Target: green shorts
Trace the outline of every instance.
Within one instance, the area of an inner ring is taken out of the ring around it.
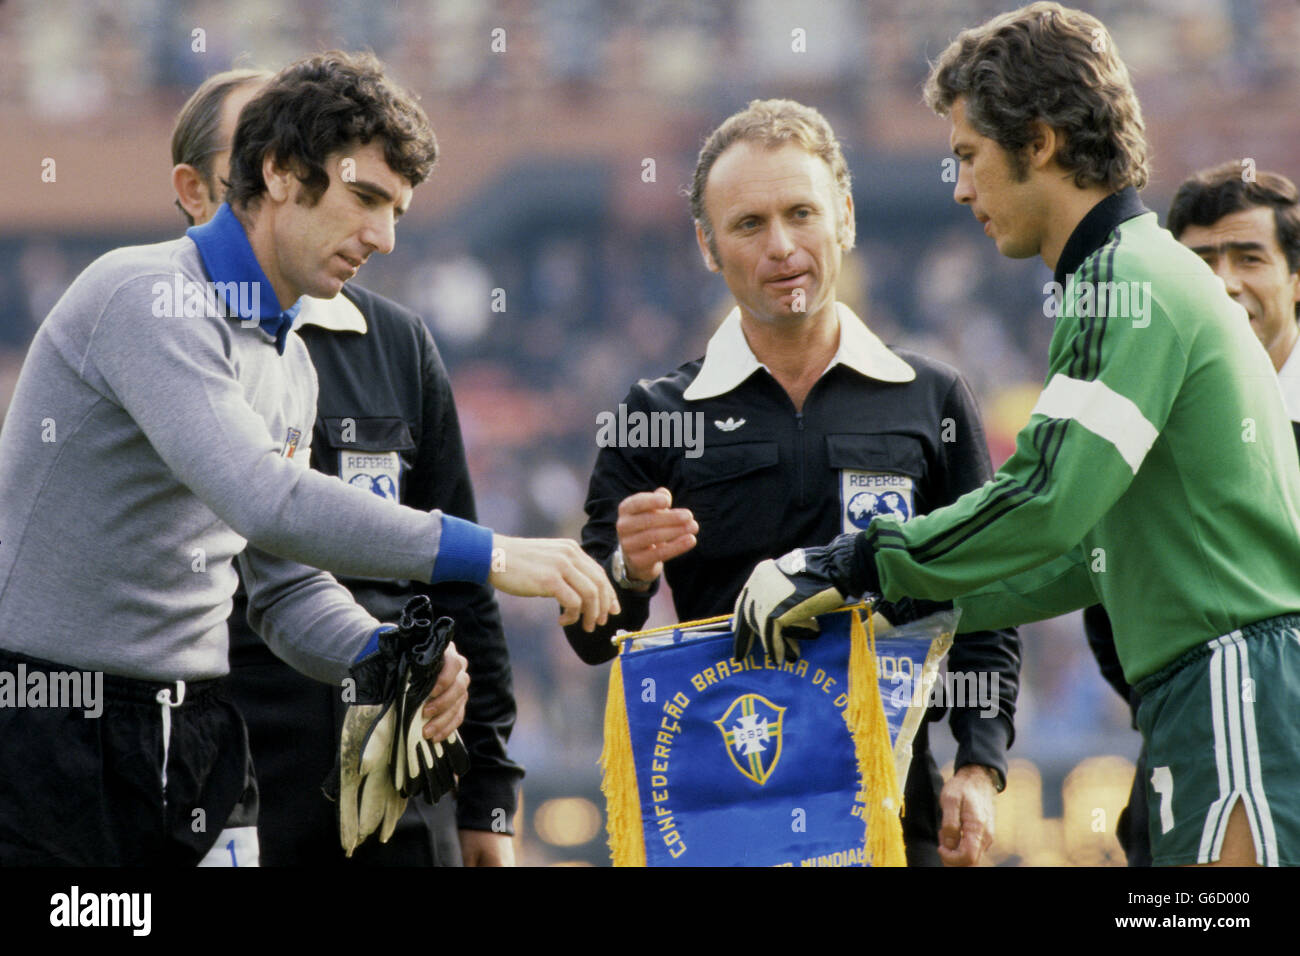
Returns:
[[[1243,804],[1261,866],[1300,865],[1300,615],[1289,615],[1256,623],[1205,643],[1137,685],[1142,698],[1137,720],[1148,750],[1146,780],[1153,865],[1180,865],[1218,861],[1230,813],[1239,799]]]

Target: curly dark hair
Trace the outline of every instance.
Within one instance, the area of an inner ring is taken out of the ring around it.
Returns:
[[[1027,167],[1023,151],[1031,140],[1031,124],[1038,120],[1065,133],[1065,142],[1056,156],[1061,167],[1074,172],[1074,184],[1080,188],[1101,184],[1114,192],[1131,185],[1141,190],[1148,180],[1148,153],[1141,110],[1127,70],[1103,24],[1089,14],[1048,2],[1037,2],[960,33],[932,65],[924,90],[926,103],[939,115],[947,115],[958,98],[964,98],[967,121],[978,133],[994,140],[1009,154],[1018,177],[1024,178]]]
[[[299,60],[281,70],[242,112],[233,140],[227,200],[236,209],[256,205],[267,189],[262,172],[263,157],[269,153],[278,164],[294,169],[310,203],[315,204],[330,184],[324,161],[330,155],[355,143],[365,145],[376,139],[382,141],[387,165],[415,187],[427,178],[437,159],[437,143],[429,121],[414,95],[393,84],[385,75],[383,66],[373,54],[331,51]]]
[[[1225,216],[1257,207],[1272,208],[1276,239],[1291,273],[1300,272],[1300,196],[1293,181],[1281,174],[1260,170],[1251,179],[1246,176],[1246,170],[1254,167],[1245,160],[1231,160],[1216,166],[1193,173],[1180,184],[1171,203],[1167,218],[1167,228],[1178,239],[1189,226],[1209,227]],[[1300,303],[1296,303],[1295,314],[1300,320]]]
[[[1290,272],[1300,271],[1300,195],[1295,184],[1283,175],[1261,170],[1249,178],[1245,172],[1252,166],[1245,160],[1231,160],[1220,165],[1193,173],[1180,184],[1171,203],[1167,219],[1167,228],[1178,239],[1188,226],[1209,227],[1225,216],[1255,207],[1272,208],[1277,240]]]

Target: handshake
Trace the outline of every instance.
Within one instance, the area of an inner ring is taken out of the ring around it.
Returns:
[[[437,681],[446,649],[453,636],[454,622],[447,616],[434,621],[431,602],[423,595],[412,598],[403,609],[398,626],[377,634],[377,647],[357,659],[350,671],[355,691],[341,730],[337,771],[325,782],[326,795],[338,794],[341,844],[348,857],[372,832],[379,831],[381,843],[388,841],[411,796],[421,795],[432,805],[456,786],[456,778],[469,770],[468,752],[456,731],[441,743],[424,739],[422,706]]]

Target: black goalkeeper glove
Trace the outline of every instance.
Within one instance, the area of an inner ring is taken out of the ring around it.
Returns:
[[[839,535],[828,546],[796,549],[776,560],[766,560],[757,565],[737,599],[732,625],[735,636],[734,655],[739,661],[747,657],[757,635],[767,655],[779,665],[799,654],[799,639],[816,637],[820,627],[814,617],[842,606],[849,595],[860,595],[865,599],[877,598],[875,592],[864,585],[875,581],[874,560],[868,576],[860,570],[861,559],[856,557],[859,533]]]
[[[468,753],[458,733],[454,731],[444,742],[434,742],[424,738],[422,708],[442,669],[444,653],[454,634],[454,622],[448,616],[433,620],[432,606],[427,596],[420,595],[411,599],[402,612],[399,627],[403,650],[403,681],[399,725],[402,737],[393,768],[395,787],[405,797],[423,795],[427,802],[434,803],[455,787],[457,775],[462,775],[470,769]]]

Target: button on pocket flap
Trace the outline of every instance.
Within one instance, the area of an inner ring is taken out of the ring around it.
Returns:
[[[324,418],[330,446],[336,449],[370,452],[409,451],[416,447],[406,422],[395,417]]]
[[[777,442],[748,442],[736,444],[721,445],[705,443],[702,456],[696,459],[684,458],[683,463],[683,477],[688,488],[697,488],[737,478],[778,464],[779,458]]]
[[[828,465],[834,469],[852,469],[887,472],[918,478],[924,474],[924,455],[922,447],[917,439],[907,435],[891,433],[872,434],[833,434],[827,436]]]

